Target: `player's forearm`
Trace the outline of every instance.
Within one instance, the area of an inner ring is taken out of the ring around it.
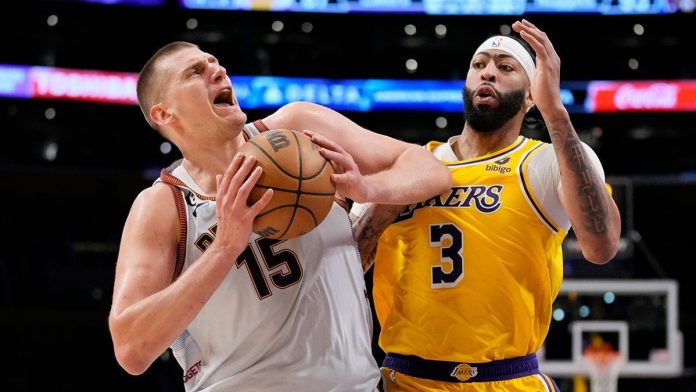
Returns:
[[[413,145],[404,151],[390,168],[383,171],[366,176],[368,187],[368,194],[367,201],[381,204],[404,205],[420,202],[445,192],[451,187],[452,182],[451,173],[448,168],[434,157],[431,152],[421,147]]]
[[[617,207],[608,193],[600,176],[596,171],[580,141],[566,113],[558,119],[547,124],[552,143],[557,157],[561,175],[563,198],[565,207],[584,255],[590,261],[600,264],[606,263],[616,254],[620,232],[620,219]]]
[[[193,320],[212,295],[229,271],[234,259],[228,252],[221,252],[212,245],[206,253],[173,283],[163,290],[132,304],[119,312],[112,312],[109,322],[117,358],[122,367],[131,374],[142,374],[160,354],[165,351]]]
[[[353,226],[364,272],[371,267],[374,262],[374,256],[377,250],[377,246],[380,237],[390,224],[393,223],[404,206],[392,205],[380,205],[370,204]]]

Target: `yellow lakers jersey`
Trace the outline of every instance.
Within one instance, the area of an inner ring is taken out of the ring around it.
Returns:
[[[425,202],[407,207],[381,237],[375,259],[374,280],[374,302],[381,328],[380,346],[386,352],[414,355],[427,359],[474,363],[523,356],[537,351],[547,335],[553,302],[559,290],[562,278],[562,260],[561,243],[567,231],[554,223],[540,206],[529,184],[528,161],[545,143],[520,136],[512,145],[490,154],[465,161],[445,161],[453,175],[453,186],[449,191]],[[443,144],[431,141],[426,147],[432,151]]]

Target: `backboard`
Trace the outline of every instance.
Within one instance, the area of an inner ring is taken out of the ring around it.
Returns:
[[[588,370],[582,359],[582,355],[593,336],[599,336],[627,359],[620,372],[620,377],[679,377],[683,368],[683,348],[682,335],[678,328],[678,284],[674,280],[591,280],[569,279],[564,282],[555,303],[551,327],[544,346],[538,353],[541,371],[553,377],[572,377],[578,375],[588,375]]]

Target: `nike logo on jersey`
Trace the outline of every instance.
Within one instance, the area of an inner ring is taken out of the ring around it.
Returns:
[[[502,204],[501,199],[501,194],[504,188],[502,185],[493,185],[489,186],[481,185],[452,187],[449,192],[435,197],[424,202],[407,206],[398,217],[396,222],[406,220],[411,218],[416,210],[426,207],[445,208],[474,208],[483,213],[492,213],[498,210]]]
[[[197,213],[196,210],[201,206],[207,203],[207,201],[203,201],[199,203],[196,203],[197,198],[196,197],[192,192],[188,192],[185,197],[186,203],[190,206],[194,207],[193,211],[192,212],[193,217],[197,217]]]

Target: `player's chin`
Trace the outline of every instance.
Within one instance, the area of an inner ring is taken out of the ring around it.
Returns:
[[[215,111],[219,118],[226,122],[232,123],[235,125],[241,124],[245,124],[247,120],[247,115],[237,106],[236,106],[223,110],[217,110]]]
[[[481,111],[485,111],[499,108],[499,104],[498,100],[494,99],[487,99],[489,100],[475,102],[473,106]]]

